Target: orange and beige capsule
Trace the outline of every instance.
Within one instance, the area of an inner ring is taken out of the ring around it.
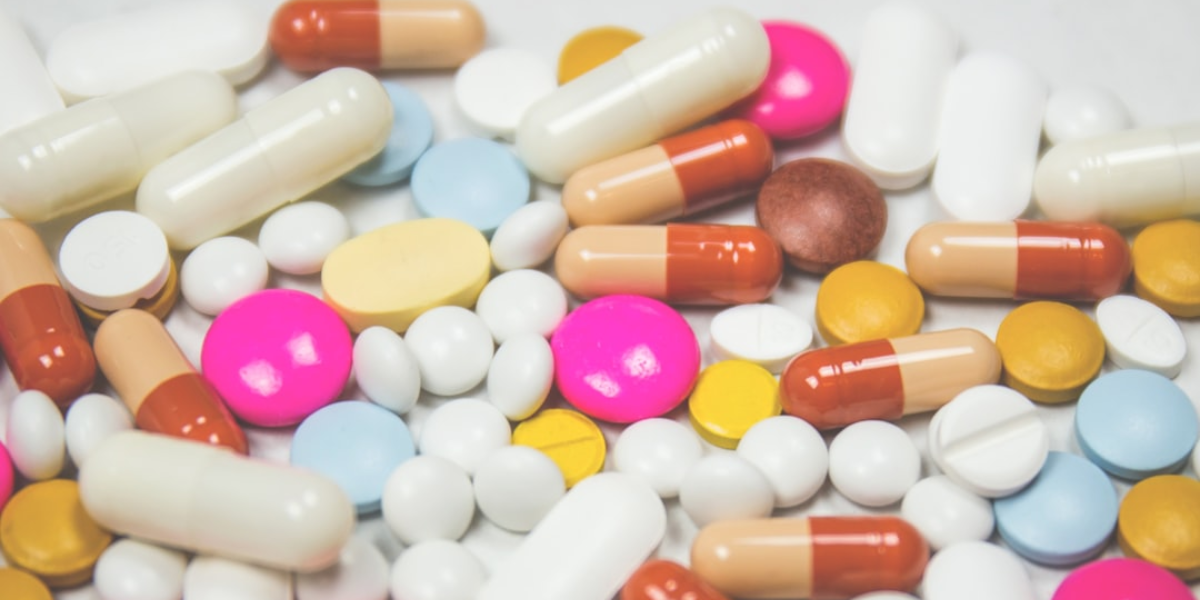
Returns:
[[[591,165],[576,172],[565,183],[562,194],[562,203],[573,226],[659,223],[675,218],[694,214],[755,192],[772,171],[774,154],[770,139],[756,124],[736,118],[662,140],[657,144]]]

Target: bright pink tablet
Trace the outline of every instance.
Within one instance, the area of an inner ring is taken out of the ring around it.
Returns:
[[[1115,558],[1089,563],[1075,570],[1063,580],[1051,600],[1193,600],[1193,596],[1187,585],[1170,572],[1156,565],[1140,560],[1128,558]]]
[[[0,442],[0,511],[2,511],[12,494],[14,481],[13,467],[10,456],[4,444]]]
[[[555,363],[556,383],[563,396],[580,411],[595,418],[616,423],[627,423],[663,415],[678,406],[688,395],[699,371],[700,351],[695,334],[680,314],[662,302],[640,296],[616,295],[599,298],[586,303],[567,316],[558,327],[551,340]]]
[[[812,28],[794,22],[766,21],[763,25],[770,43],[771,59],[768,74],[758,91],[732,108],[729,115],[753,121],[774,139],[789,140],[811,135],[825,128],[838,119],[846,102],[850,78],[849,65],[840,50],[826,37]]]
[[[352,344],[348,328],[332,308],[312,295],[294,290],[266,290],[246,297],[230,306],[215,319],[204,340],[201,358],[203,373],[239,418],[252,424],[270,427],[293,425],[332,401],[341,393],[350,373]]]

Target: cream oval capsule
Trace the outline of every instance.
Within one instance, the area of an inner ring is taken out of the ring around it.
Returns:
[[[762,301],[771,295],[782,278],[783,263],[781,249],[764,230],[751,226],[692,224],[669,224],[664,226],[644,225],[587,226],[571,231],[560,244],[555,257],[555,272],[565,288],[583,299],[615,294],[639,295],[679,304],[742,304]]]
[[[620,224],[659,223],[677,217],[694,214],[754,192],[771,173],[774,157],[771,141],[758,126],[748,121],[734,119],[675,136],[653,145],[585,167],[569,177],[562,191],[562,204],[574,226]]]
[[[49,75],[36,49],[17,20],[0,9],[0,56],[5,57],[0,63],[0,85],[5,90],[0,96],[0,133],[25,124],[64,108],[64,102]]]
[[[561,183],[581,168],[655,142],[720,111],[756,90],[766,76],[770,59],[769,41],[761,24],[750,15],[732,8],[714,8],[684,21],[625,50],[621,55],[574,79],[530,107],[517,129],[516,144],[519,156],[536,177],[550,183]]]
[[[244,117],[163,162],[148,173],[137,191],[136,210],[157,223],[163,230],[172,249],[189,249],[248,223],[278,207],[298,199],[345,174],[383,149],[392,128],[393,111],[390,99],[378,79],[358,69],[342,68],[328,71],[246,113]]]
[[[215,555],[281,569],[310,573],[334,564],[355,527],[355,508],[335,482],[307,470],[250,459],[214,446],[138,431],[123,431],[112,436],[96,448],[80,471],[79,484],[84,508],[94,520],[109,531],[199,553]]]

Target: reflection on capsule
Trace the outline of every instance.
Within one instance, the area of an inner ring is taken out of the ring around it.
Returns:
[[[644,563],[628,580],[622,590],[619,600],[727,600],[726,596],[716,590],[692,571],[677,563],[667,560],[656,559]]]

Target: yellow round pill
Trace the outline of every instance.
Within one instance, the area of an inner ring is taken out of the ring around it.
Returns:
[[[816,322],[819,333],[828,345],[838,345],[885,338],[910,336],[918,332],[924,316],[924,301],[920,290],[907,274],[891,266],[876,262],[863,260],[842,265],[828,274],[818,288],[816,302]]]
[[[7,600],[53,600],[51,593],[47,587],[38,579],[32,575],[14,568],[0,567],[0,592],[4,593],[1,597]]]
[[[643,36],[636,32],[625,28],[613,26],[602,26],[585,30],[576,35],[567,42],[560,54],[558,65],[558,83],[562,85],[621,54],[625,49],[642,40]]]
[[[739,441],[754,424],[781,413],[781,406],[778,394],[778,383],[771,373],[759,365],[744,360],[728,360],[713,364],[702,371],[697,380],[688,402],[691,423],[699,435],[708,442],[721,448],[736,449]]]
[[[1118,544],[1127,556],[1139,558],[1171,570],[1185,580],[1200,578],[1200,482],[1181,475],[1162,475],[1143,480],[1132,487],[1121,502],[1118,518]]]
[[[560,467],[567,488],[600,471],[603,467],[607,450],[605,438],[599,427],[589,418],[581,413],[566,409],[546,409],[531,418],[520,423],[513,432],[512,443],[535,448],[543,452]]]
[[[0,517],[0,547],[9,561],[15,566],[34,574],[50,587],[58,588],[75,586],[86,582],[91,578],[94,565],[112,540],[112,535],[99,527],[85,511],[81,501],[77,483],[69,480],[57,479],[30,484],[12,497]]]
[[[1039,301],[1022,305],[1009,313],[1000,324],[996,336],[996,345],[1003,363],[1003,383],[1037,402],[1058,403],[1077,399],[1087,385],[1099,374],[1105,355],[1105,341],[1097,324],[1086,315],[1074,307],[1059,302]]]
[[[1134,278],[1134,290],[1138,296],[1155,304],[1172,315],[1188,318],[1200,316],[1200,223],[1185,218],[1150,225],[1137,235],[1131,248]]]

